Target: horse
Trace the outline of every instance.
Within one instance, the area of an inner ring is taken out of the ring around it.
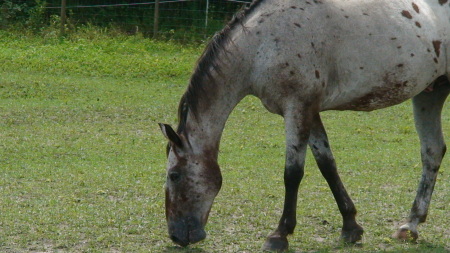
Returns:
[[[392,236],[401,240],[416,240],[418,236],[417,226],[425,221],[439,168],[446,149],[441,126],[441,112],[450,88],[450,1],[444,0],[254,0],[250,6],[240,12],[219,32],[213,37],[200,57],[190,79],[187,89],[180,101],[178,110],[179,122],[176,131],[168,124],[159,124],[163,135],[168,139],[167,154],[168,159],[165,204],[169,236],[176,244],[184,246],[201,241],[206,237],[205,227],[213,201],[221,188],[222,178],[218,160],[219,145],[225,122],[236,105],[247,95],[257,96],[267,110],[284,118],[286,141],[286,151],[284,175],[285,193],[283,210],[277,228],[269,234],[263,246],[265,250],[282,251],[288,249],[288,235],[293,233],[296,223],[297,192],[303,176],[306,151],[309,145],[321,173],[329,185],[343,219],[341,238],[346,242],[354,243],[361,240],[364,230],[356,221],[357,211],[339,176],[320,112],[330,110],[370,111],[395,105],[412,98],[414,118],[421,145],[422,175],[409,216]]]

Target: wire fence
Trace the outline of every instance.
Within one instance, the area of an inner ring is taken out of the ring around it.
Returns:
[[[0,0],[1,9],[0,16],[0,29],[19,23],[29,26],[45,26],[51,23],[60,22],[62,32],[85,25],[104,27],[114,27],[130,34],[141,33],[146,36],[163,37],[168,37],[176,39],[195,39],[208,37],[223,27],[233,16],[239,10],[250,4],[252,0],[129,0],[49,0],[45,1],[41,0]]]

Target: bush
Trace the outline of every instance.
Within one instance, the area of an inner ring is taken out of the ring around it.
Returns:
[[[12,23],[19,22],[23,22],[26,18],[29,7],[26,3],[13,3],[13,1],[9,0],[5,0],[1,6],[0,7],[1,8],[0,15],[0,28],[4,28],[8,26]]]

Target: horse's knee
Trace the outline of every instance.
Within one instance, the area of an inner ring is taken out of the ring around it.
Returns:
[[[292,189],[297,190],[298,187],[304,175],[304,169],[303,165],[293,164],[295,165],[287,165],[285,169],[284,175],[284,179],[286,187],[287,190]]]
[[[447,149],[446,145],[443,142],[441,145],[427,146],[422,148],[421,155],[422,153],[422,159],[423,167],[424,171],[430,171],[434,173],[437,173],[440,167],[442,161]]]

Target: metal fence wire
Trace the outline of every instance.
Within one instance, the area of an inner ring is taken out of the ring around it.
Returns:
[[[48,22],[55,17],[61,17],[61,22],[68,27],[79,27],[83,25],[90,25],[104,27],[116,27],[130,34],[141,33],[147,36],[167,36],[185,39],[190,37],[195,38],[207,37],[223,27],[237,11],[250,4],[252,0],[131,0],[6,0],[0,0],[1,11],[0,22],[4,26],[27,16],[32,19],[37,13]]]

